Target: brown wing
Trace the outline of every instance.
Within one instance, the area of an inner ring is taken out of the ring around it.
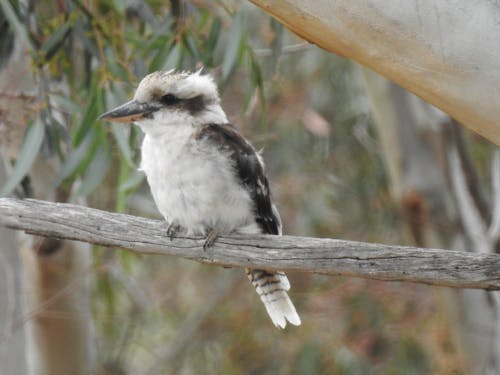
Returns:
[[[256,221],[264,233],[271,234],[280,234],[280,219],[273,210],[268,180],[264,171],[264,167],[252,145],[240,135],[236,128],[230,124],[208,124],[203,126],[197,131],[196,139],[208,139],[216,146],[227,152],[237,173],[240,183],[249,193],[253,203],[253,207]]]

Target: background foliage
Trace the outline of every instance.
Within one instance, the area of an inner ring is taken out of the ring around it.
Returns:
[[[374,136],[368,106],[356,65],[303,42],[259,10],[246,3],[226,1],[166,1],[130,2],[118,0],[72,0],[24,2],[9,0],[0,2],[1,68],[18,42],[28,44],[31,70],[38,85],[34,93],[27,132],[2,194],[32,195],[25,185],[19,185],[37,158],[57,159],[61,165],[52,187],[69,200],[85,198],[91,206],[158,217],[142,174],[137,171],[141,135],[136,128],[97,121],[98,114],[128,99],[142,76],[157,69],[203,69],[215,75],[220,86],[223,104],[230,118],[257,147],[263,147],[274,194],[288,234],[334,237],[388,243],[409,242],[398,211],[390,199],[378,141]],[[304,325],[281,332],[274,328],[241,270],[219,269],[177,259],[151,256],[143,257],[96,248],[93,309],[100,363],[111,373],[170,373],[241,374],[245,373],[310,374],[458,374],[463,373],[441,306],[435,303],[437,291],[426,286],[296,274],[291,274],[292,295]]]

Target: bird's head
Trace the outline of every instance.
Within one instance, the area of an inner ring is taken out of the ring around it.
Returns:
[[[220,105],[220,100],[215,82],[210,75],[202,75],[200,71],[193,73],[171,71],[158,71],[145,76],[140,83],[132,100],[101,115],[99,119],[115,122],[133,122],[140,126],[145,132],[156,135],[173,126],[195,126],[208,123],[223,123],[228,121]]]

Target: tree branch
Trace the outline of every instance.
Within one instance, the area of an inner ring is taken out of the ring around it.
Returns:
[[[500,256],[496,255],[395,246],[330,239],[269,235],[220,237],[212,248],[206,251],[202,247],[204,238],[186,235],[170,240],[166,235],[166,222],[127,215],[107,212],[81,206],[33,200],[20,200],[9,198],[0,198],[0,225],[32,234],[87,242],[99,245],[125,248],[137,253],[151,254],[174,255],[204,263],[227,266],[288,270],[334,275],[341,275],[383,280],[394,280],[462,288],[475,288],[493,290],[500,290]]]

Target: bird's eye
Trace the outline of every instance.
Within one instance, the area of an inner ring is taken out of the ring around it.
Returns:
[[[161,103],[165,105],[173,105],[179,102],[180,100],[179,98],[172,94],[166,94],[160,98]]]

